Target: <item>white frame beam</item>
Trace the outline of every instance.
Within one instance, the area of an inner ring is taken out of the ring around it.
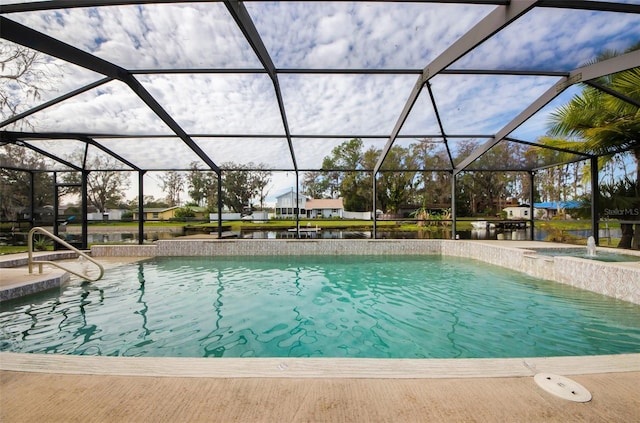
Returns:
[[[429,64],[423,70],[410,94],[389,138],[373,170],[374,174],[378,172],[381,166],[419,96],[424,85],[433,77],[487,39],[533,8],[539,2],[536,0],[513,1],[509,5],[497,7]]]
[[[576,69],[570,72],[568,77],[564,77],[550,88],[505,126],[491,139],[480,146],[454,168],[454,174],[461,172],[473,162],[502,140],[551,101],[563,92],[569,87],[574,84],[599,78],[608,75],[637,67],[640,62],[640,49],[632,52],[590,65]]]

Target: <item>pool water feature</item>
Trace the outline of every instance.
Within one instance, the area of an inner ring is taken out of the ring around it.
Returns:
[[[606,262],[635,262],[640,261],[640,256],[607,251],[597,250],[591,253],[584,248],[537,248],[533,250],[538,254],[552,257],[559,256],[564,256],[581,258]]]
[[[86,355],[198,357],[347,357],[416,358],[569,356],[640,352],[640,306],[468,259],[438,256],[330,256],[158,258],[112,269],[102,281],[66,287],[60,291],[2,304],[0,315],[0,349],[4,351]]]
[[[589,236],[587,242],[587,257],[595,257],[596,255],[597,248],[596,244],[595,239],[593,236]]]

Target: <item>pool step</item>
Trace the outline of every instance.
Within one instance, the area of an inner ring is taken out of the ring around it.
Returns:
[[[28,262],[27,253],[22,254],[13,254],[4,256],[0,256],[0,302],[14,299],[37,293],[54,288],[58,288],[64,283],[68,281],[70,276],[69,273],[59,269],[48,269],[46,266],[43,273],[39,275],[37,266],[35,266],[31,275],[28,271]],[[33,254],[35,259],[52,261],[70,259],[74,259],[79,256],[73,251],[57,251],[55,252],[39,252]]]
[[[69,273],[58,269],[45,270],[42,274],[35,273],[29,274],[27,269],[23,268],[5,268],[0,271],[0,302],[6,301],[34,294],[51,289],[58,288],[64,283],[69,280]]]

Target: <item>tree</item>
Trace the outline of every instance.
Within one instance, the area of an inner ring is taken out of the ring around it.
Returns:
[[[302,189],[302,194],[312,198],[319,199],[326,198],[327,195],[328,183],[327,179],[323,176],[322,172],[315,171],[313,172],[306,172],[303,174]]]
[[[468,216],[477,214],[479,205],[483,194],[476,185],[476,179],[472,173],[468,172],[461,172],[456,177],[456,207],[458,216]],[[479,144],[475,141],[471,140],[465,140],[460,143],[458,150],[458,157],[467,157],[476,149]]]
[[[8,119],[24,111],[25,107],[25,99],[30,98],[36,100],[40,99],[42,92],[53,88],[58,77],[55,71],[56,67],[46,61],[41,53],[22,46],[5,41],[0,39],[0,96],[0,120]],[[27,118],[20,121],[26,126],[31,126]]]
[[[31,98],[36,100],[40,98],[42,92],[52,88],[57,78],[53,71],[55,67],[46,63],[43,55],[36,51],[0,39],[0,122],[13,117],[26,109],[25,99]],[[45,168],[44,161],[26,148],[6,144],[0,155],[0,159],[3,165],[0,169],[0,214],[3,219],[14,220],[20,210],[29,206],[31,196],[29,190],[33,187],[35,196],[33,207],[36,208],[52,204],[53,200],[53,180],[50,173],[41,172]],[[34,186],[31,188],[31,176],[29,171],[21,171],[10,169],[8,167],[27,169],[34,171],[33,176]],[[25,126],[31,126],[27,119],[23,119],[18,127]]]
[[[179,172],[175,171],[166,171],[160,178],[162,190],[166,193],[166,201],[170,207],[176,206],[180,204],[180,193],[184,190],[185,178],[183,174]]]
[[[197,162],[191,162],[191,170],[186,177],[188,193],[192,200],[199,206],[211,205],[217,203],[217,176],[215,172],[211,171],[205,171],[198,168]]]
[[[130,185],[129,173],[112,169],[116,169],[120,166],[120,162],[114,158],[106,156],[96,156],[86,163],[84,167],[88,170],[87,179],[87,201],[102,213],[106,212],[107,209],[117,207],[124,199],[124,192]],[[79,185],[81,182],[81,172],[67,172],[61,179],[66,183]],[[78,151],[70,155],[69,160],[73,162],[82,162],[84,155],[83,151]],[[81,187],[71,187],[65,189],[64,193],[71,193],[80,194]],[[98,169],[111,169],[109,170],[96,170]]]
[[[419,167],[426,170],[419,172],[416,176],[416,185],[414,203],[419,204],[425,209],[430,206],[435,207],[440,207],[446,204],[450,205],[451,199],[451,172],[443,170],[452,168],[452,164],[445,150],[444,149],[436,150],[437,144],[429,139],[422,139],[410,146],[411,153],[415,158],[416,163],[420,163]],[[440,171],[432,169],[442,169]]]
[[[102,213],[106,212],[107,208],[116,206],[124,197],[124,191],[129,185],[128,175],[122,172],[110,171],[91,171],[87,178],[87,189],[88,201],[96,207]]]
[[[242,213],[246,207],[250,207],[253,200],[257,200],[262,206],[265,198],[268,192],[266,188],[271,179],[271,172],[267,171],[265,165],[261,164],[257,165],[251,162],[245,165],[241,165],[231,162],[226,162],[221,167],[225,169],[222,179],[223,203],[232,210],[238,213]],[[245,170],[247,169],[256,169],[254,170]]]
[[[573,97],[568,104],[560,107],[552,114],[549,131],[552,136],[574,138],[567,140],[562,140],[567,147],[594,154],[611,157],[612,152],[629,149],[636,164],[635,198],[640,197],[640,192],[637,191],[640,186],[640,109],[635,105],[587,84],[581,92]],[[640,103],[640,67],[601,78],[596,82]],[[640,224],[637,224],[633,241],[629,242],[627,237],[623,238],[618,247],[640,249]],[[595,61],[601,61],[617,55],[615,51],[604,51]],[[640,48],[640,42],[628,50],[631,51]],[[623,228],[623,232],[629,232],[627,228]],[[576,137],[581,142],[575,142]]]
[[[389,150],[377,180],[377,203],[380,207],[387,212],[393,212],[397,213],[401,207],[407,205],[412,199],[416,184],[416,172],[408,172],[400,171],[400,169],[416,169],[418,166],[416,162],[416,157],[410,153],[410,148],[406,148],[395,146]],[[384,170],[389,168],[389,172]]]
[[[162,199],[157,199],[151,195],[145,195],[143,198],[143,207],[148,208],[165,208],[169,207],[168,203]],[[139,207],[139,203],[137,195],[135,198],[127,203],[127,208],[132,209],[136,209]]]
[[[324,158],[322,166],[323,171],[321,179],[317,181],[317,186],[326,188],[323,197],[335,198],[342,197],[344,202],[345,209],[353,211],[365,211],[371,208],[371,173],[363,171],[364,167],[363,143],[361,139],[355,138],[341,144],[333,149],[330,156]]]
[[[260,205],[260,209],[264,209],[264,202],[269,191],[266,186],[271,182],[271,172],[266,170],[266,165],[262,164],[256,165],[256,170],[251,171],[250,181],[256,196]]]
[[[207,189],[205,194],[207,211],[213,212],[218,210],[218,186],[220,183],[220,179],[217,174],[214,173],[209,176],[209,182],[207,185]]]
[[[175,217],[180,219],[195,218],[196,215],[194,211],[190,207],[186,206],[185,207],[181,207],[176,210],[174,215]]]
[[[524,176],[515,172],[510,172],[487,170],[499,166],[503,168],[515,168],[519,165],[516,161],[520,154],[520,150],[515,146],[502,143],[495,146],[485,153],[468,171],[462,172],[458,175],[456,182],[458,193],[456,197],[457,210],[459,215],[469,214],[474,215],[480,214],[489,215],[495,215],[503,209],[502,201],[509,197],[516,197],[521,193],[519,187],[524,186],[520,179]],[[459,157],[465,157],[478,146],[477,141],[469,140],[460,144]],[[473,171],[474,167],[481,170]]]
[[[599,210],[606,216],[606,210],[611,209],[617,212],[623,212],[629,210],[632,215],[637,215],[640,209],[640,198],[638,198],[638,187],[635,181],[625,178],[610,184],[604,184],[600,185]],[[621,234],[620,245],[627,246],[631,246],[634,235],[633,227],[630,225],[621,225]]]
[[[31,172],[33,172],[34,208],[40,208],[46,205],[52,205],[54,192],[53,187],[53,179],[51,174],[43,171],[46,167],[43,158],[32,152],[27,148],[9,144],[5,144],[0,151],[0,195],[0,219],[5,220],[15,220],[20,212],[29,207],[31,199]],[[30,169],[23,171],[10,169],[9,166],[21,169]]]
[[[405,146],[393,146],[388,152],[376,178],[376,207],[391,212],[397,212],[404,208],[448,208],[451,202],[451,179],[452,161],[444,148],[437,149],[436,144],[427,138]],[[319,198],[342,196],[346,210],[357,211],[370,210],[372,205],[372,172],[364,170],[373,169],[382,152],[373,147],[362,153],[363,142],[357,138],[345,142],[333,149],[330,155],[323,158],[323,172],[307,172],[303,182],[303,193]],[[458,177],[458,188],[457,202],[459,214],[496,213],[502,201],[509,197],[522,198],[526,191],[528,195],[528,178],[524,172],[476,172],[462,172]],[[475,165],[482,169],[500,167],[524,168],[525,164],[518,156],[525,151],[522,145],[506,145],[500,144],[488,151]],[[466,157],[479,145],[476,141],[468,140],[459,144],[459,157]]]

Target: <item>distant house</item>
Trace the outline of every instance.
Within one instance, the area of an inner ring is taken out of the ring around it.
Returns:
[[[342,197],[338,199],[310,199],[306,201],[306,217],[311,218],[343,218],[344,208]]]
[[[296,218],[296,213],[301,217],[306,217],[306,206],[307,198],[302,195],[299,196],[296,204],[296,192],[292,189],[276,197],[276,202],[275,211],[276,217],[283,218]]]
[[[296,192],[292,189],[276,197],[276,204],[275,209],[276,217],[283,218],[295,218],[297,213],[299,218],[335,218],[333,217],[343,218],[344,214],[343,199],[311,199],[301,195],[296,199]]]
[[[167,220],[175,217],[175,211],[180,207],[176,206],[166,208],[143,208],[143,217],[142,215],[144,221],[156,221]],[[138,214],[138,210],[133,210],[133,220],[139,220]]]
[[[531,219],[530,212],[530,205],[519,205],[517,206],[511,206],[503,208],[503,211],[507,213],[507,219]]]
[[[568,201],[566,202],[548,202],[534,203],[535,217],[541,219],[551,219],[556,216],[560,213],[565,213],[570,218],[572,217],[566,213],[567,211],[574,210],[580,208],[580,203],[577,201]]]
[[[123,215],[128,212],[128,210],[122,209],[108,209],[103,213],[96,210],[87,213],[87,221],[97,221],[116,220],[114,221],[122,220]]]

